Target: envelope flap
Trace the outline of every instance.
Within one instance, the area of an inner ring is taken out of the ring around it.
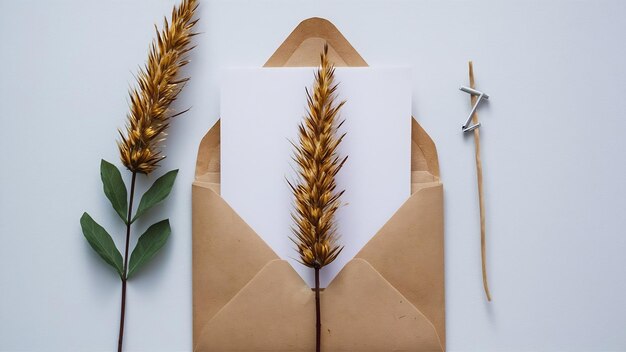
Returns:
[[[362,259],[352,259],[342,270],[322,294],[322,325],[323,330],[322,343],[324,351],[442,351],[443,349],[434,326],[423,314],[366,261]]]
[[[430,137],[426,132],[414,118],[412,118],[411,147],[411,183],[413,184],[427,182],[434,182],[439,181],[439,167],[437,151],[434,143]]]
[[[318,66],[320,63],[320,56],[324,43],[328,43],[329,47],[329,59],[338,67],[344,66],[357,67],[369,66],[367,64],[354,48],[332,23],[325,19],[314,17],[303,21],[297,26],[268,60],[263,67],[291,67]]]
[[[365,260],[429,319],[434,325],[441,340],[441,344],[445,347],[445,311],[444,266],[443,215],[443,186],[438,183],[434,183],[414,193],[381,229],[363,248],[355,257]]]
[[[204,326],[197,342],[195,351],[310,351],[314,349],[315,303],[311,290],[294,270],[289,263],[283,260],[272,260],[263,267],[253,279]]]
[[[209,188],[194,183],[192,191],[192,210],[193,244],[192,251],[193,271],[194,341],[198,335],[200,328],[265,266],[268,261],[279,258],[270,248],[219,195]]]
[[[220,181],[220,120],[218,119],[217,121],[206,134],[203,138],[199,146],[195,174],[195,181],[205,183],[219,185]],[[219,189],[217,191],[219,194]]]

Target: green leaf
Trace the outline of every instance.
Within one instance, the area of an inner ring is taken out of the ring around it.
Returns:
[[[102,259],[116,269],[121,278],[123,270],[122,257],[111,237],[103,227],[98,224],[85,212],[81,217],[80,222],[84,236],[95,251],[99,254]]]
[[[151,208],[164,200],[170,193],[179,170],[171,170],[156,180],[150,188],[142,197],[136,213],[131,222],[133,222]]]
[[[168,218],[152,225],[146,231],[139,239],[136,246],[131,255],[129,265],[127,278],[130,278],[138,269],[151,260],[154,256],[163,246],[166,242],[171,232],[170,224]]]
[[[106,196],[110,201],[113,207],[123,221],[127,224],[127,213],[128,209],[127,200],[127,192],[126,187],[122,179],[120,172],[116,166],[102,159],[101,164],[101,176],[104,192]]]

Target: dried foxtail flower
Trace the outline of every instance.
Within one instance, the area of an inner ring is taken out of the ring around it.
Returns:
[[[197,7],[197,0],[183,0],[180,6],[174,7],[170,24],[165,18],[162,30],[156,30],[156,38],[152,43],[145,68],[140,70],[137,76],[137,86],[130,91],[130,108],[125,134],[120,130],[121,139],[118,143],[122,163],[133,173],[150,174],[164,157],[160,150],[159,145],[166,137],[166,131],[170,119],[185,112],[174,113],[170,109],[170,104],[175,100],[189,78],[178,78],[180,69],[188,63],[186,53],[193,49],[191,45],[191,38],[196,34],[191,30],[198,20],[191,20]]]
[[[347,159],[339,157],[337,150],[345,134],[338,136],[338,130],[343,122],[338,121],[338,113],[345,102],[335,103],[337,85],[334,82],[334,66],[328,61],[328,46],[325,45],[321,57],[321,65],[315,75],[315,81],[312,95],[307,91],[308,111],[303,122],[299,127],[299,145],[294,145],[295,151],[294,160],[297,164],[298,172],[297,183],[289,183],[295,199],[292,217],[294,221],[292,241],[296,244],[301,263],[315,270],[316,320],[316,350],[320,351],[321,328],[319,286],[319,270],[334,261],[343,249],[337,242],[337,228],[335,222],[335,214],[341,204],[340,199],[344,191],[337,191],[335,177]]]
[[[307,93],[308,112],[303,123],[299,127],[299,145],[295,146],[294,160],[298,167],[298,180],[296,184],[289,183],[295,198],[295,210],[292,216],[296,225],[291,229],[296,238],[292,238],[297,247],[301,263],[309,267],[320,269],[333,261],[343,248],[337,244],[337,234],[334,216],[340,205],[340,198],[344,191],[337,191],[335,177],[348,157],[341,159],[337,154],[337,149],[345,134],[337,137],[337,131],[342,122],[337,121],[338,112],[345,102],[335,104],[335,94],[337,86],[334,82],[334,66],[329,63],[327,55],[329,47],[325,46],[321,58],[321,66],[316,73],[313,95]]]

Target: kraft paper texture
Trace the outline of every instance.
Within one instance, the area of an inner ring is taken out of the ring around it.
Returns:
[[[412,123],[411,195],[383,227],[342,270],[322,293],[322,351],[445,351],[444,256],[443,217],[443,186],[439,179],[439,167],[435,144],[414,119]],[[193,227],[193,337],[194,351],[313,351],[315,347],[315,310],[314,293],[286,261],[280,259],[270,248],[220,196],[220,124],[218,120],[201,141],[197,160],[195,180],[192,187]],[[267,62],[265,67],[300,66],[318,66],[320,53],[325,42],[329,44],[330,59],[338,66],[367,66],[367,64],[331,22],[318,17],[302,21]]]

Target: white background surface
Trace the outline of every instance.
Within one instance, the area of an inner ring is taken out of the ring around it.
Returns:
[[[298,145],[298,127],[302,122],[307,110],[305,86],[312,93],[315,68],[258,68],[225,70],[222,74],[220,106],[221,153],[220,166],[221,175],[220,194],[258,235],[271,247],[280,258],[287,260],[309,286],[315,287],[314,270],[299,263],[300,259],[291,240],[292,216],[294,198],[286,180],[297,181],[297,165],[292,160],[294,149],[290,141]],[[406,68],[340,68],[335,71],[335,82],[338,86],[335,103],[346,101],[337,116],[337,123],[344,122],[338,134],[346,133],[338,149],[338,158],[349,157],[336,177],[337,192],[346,190],[340,200],[343,205],[336,212],[338,244],[344,246],[341,254],[320,272],[320,286],[325,287],[391,217],[410,196],[411,107],[410,70]]]
[[[163,252],[129,284],[126,351],[191,351],[191,186],[198,142],[219,115],[217,70],[226,65],[261,65],[302,19],[317,15],[331,19],[371,65],[395,64],[412,66],[413,113],[437,144],[445,193],[447,343],[450,351],[626,351],[626,235],[626,170],[624,152],[626,148],[626,52],[622,41],[626,28],[626,3],[619,1],[464,1],[358,2],[284,1],[201,2],[198,44],[188,71],[194,76],[180,100],[180,107],[194,106],[190,112],[173,123],[166,152],[168,157],[161,170],[181,168],[173,194],[153,215],[153,220],[169,215],[174,232]],[[112,231],[122,229],[101,190],[98,168],[100,158],[117,161],[116,128],[123,126],[127,109],[127,90],[138,65],[144,62],[154,23],[170,12],[173,1],[32,1],[0,0],[0,188],[0,351],[112,351],[117,337],[120,285],[115,273],[96,256],[81,235],[78,219],[85,209]],[[469,109],[468,97],[457,89],[467,82],[467,59],[474,59],[478,86],[491,95],[491,104],[480,109],[487,213],[489,273],[494,302],[486,304],[481,286],[477,202],[472,140],[461,136],[459,127]]]

